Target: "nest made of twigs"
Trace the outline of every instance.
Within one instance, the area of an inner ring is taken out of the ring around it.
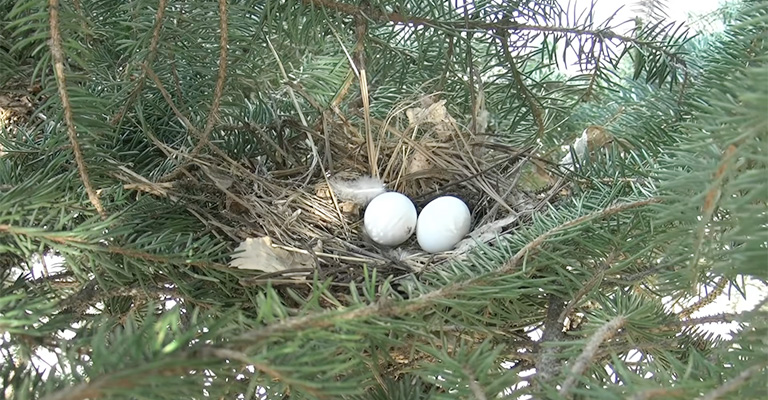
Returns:
[[[516,186],[529,152],[472,133],[449,115],[444,103],[427,99],[393,111],[385,121],[370,120],[370,134],[364,129],[357,129],[343,116],[339,115],[315,127],[291,126],[307,135],[299,140],[270,140],[273,154],[290,161],[283,170],[265,167],[267,157],[248,168],[212,158],[198,164],[201,175],[213,192],[224,193],[217,211],[197,209],[201,219],[223,231],[236,241],[267,236],[270,246],[280,251],[297,254],[301,260],[283,273],[279,272],[261,276],[273,280],[289,275],[295,279],[297,272],[310,276],[315,271],[340,283],[358,280],[362,275],[362,266],[376,267],[385,274],[404,275],[464,255],[479,242],[486,242],[494,238],[521,213],[531,209],[536,201]],[[362,226],[362,205],[338,199],[328,181],[334,179],[353,179],[365,175],[381,178],[388,189],[400,192],[411,198],[419,209],[439,195],[454,195],[464,200],[472,211],[473,231],[454,251],[432,254],[421,251],[414,237],[394,249],[377,245],[367,237]],[[200,187],[189,188],[199,193]]]

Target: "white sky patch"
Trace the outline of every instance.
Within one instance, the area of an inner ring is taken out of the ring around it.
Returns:
[[[601,1],[587,0],[558,0],[559,4],[566,10],[575,10],[577,16],[588,9],[593,2],[595,3],[593,18],[595,26],[599,26],[613,16],[611,26],[621,25],[616,30],[617,34],[628,35],[635,25],[632,21],[637,15],[636,0],[605,0]],[[698,0],[694,1],[682,0],[669,0],[667,4],[665,23],[675,22],[680,23],[685,22],[691,29],[691,33],[700,32],[712,32],[721,30],[724,26],[720,20],[703,19],[703,17],[713,12],[723,4],[728,3],[730,0]],[[568,65],[560,65],[560,69],[567,74],[575,74],[580,72],[579,70],[577,54],[572,50],[567,53]],[[613,48],[618,48],[615,42]]]
[[[729,294],[727,289],[722,293],[711,303],[691,314],[690,318],[693,319],[729,313],[736,314],[751,311],[768,296],[768,286],[758,280],[750,278],[745,278],[743,287],[744,295],[733,289]],[[731,339],[733,334],[739,329],[739,322],[730,322],[728,323],[709,323],[700,325],[701,329],[715,334],[726,340]],[[672,311],[679,312],[688,307],[696,303],[698,299],[694,299],[683,304],[671,304]],[[712,287],[706,288],[702,287],[698,293],[702,298],[712,291]],[[666,304],[670,304],[672,298],[666,298],[662,300]]]

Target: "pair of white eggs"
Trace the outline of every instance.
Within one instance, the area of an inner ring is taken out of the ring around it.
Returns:
[[[427,204],[418,216],[413,202],[406,196],[397,192],[386,192],[375,197],[367,206],[364,216],[364,226],[367,233],[376,243],[387,246],[396,246],[406,241],[415,231],[419,245],[426,252],[435,253],[450,250],[469,232],[471,221],[470,211],[465,203],[457,197],[449,196],[438,197]]]

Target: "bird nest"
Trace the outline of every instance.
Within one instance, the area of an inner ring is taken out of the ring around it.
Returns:
[[[403,276],[463,256],[479,243],[491,241],[518,220],[518,216],[535,207],[536,199],[518,188],[517,183],[529,152],[491,140],[486,136],[474,135],[450,116],[443,101],[433,102],[426,98],[390,114],[385,121],[369,120],[369,131],[358,129],[343,116],[325,117],[316,127],[306,127],[295,122],[287,122],[281,127],[273,127],[271,135],[259,128],[251,127],[249,134],[259,134],[268,150],[244,167],[244,161],[230,159],[226,162],[202,159],[188,192],[201,193],[200,185],[207,186],[209,195],[220,198],[216,207],[191,207],[191,211],[216,231],[227,234],[242,252],[234,257],[231,267],[253,270],[254,275],[242,280],[248,284],[291,284],[318,273],[320,277],[341,284],[362,279],[363,267],[377,268],[380,276]],[[388,189],[400,192],[411,198],[419,210],[431,200],[441,195],[454,195],[465,201],[472,213],[472,232],[451,251],[435,254],[422,252],[414,237],[394,248],[381,247],[367,237],[362,224],[364,205],[338,196],[333,182],[348,182],[363,177],[380,179]],[[279,134],[287,131],[300,132],[289,139]]]

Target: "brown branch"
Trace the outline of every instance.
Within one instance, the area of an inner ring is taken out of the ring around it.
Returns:
[[[652,389],[645,390],[635,394],[627,400],[647,400],[658,397],[663,399],[676,398],[682,398],[681,395],[685,392],[681,389],[675,388],[656,388]]]
[[[488,400],[484,390],[479,384],[475,376],[470,369],[465,366],[462,369],[468,380],[468,385],[473,395],[476,400]]]
[[[123,255],[148,261],[165,263],[186,265],[198,267],[213,268],[223,270],[230,271],[233,269],[225,265],[211,262],[199,261],[189,261],[182,258],[176,258],[171,256],[148,253],[136,250],[114,246],[109,246],[105,248],[109,253]]]
[[[87,241],[80,239],[68,237],[63,237],[59,235],[65,232],[45,232],[35,235],[29,233],[30,230],[35,230],[38,228],[32,228],[16,227],[4,224],[0,224],[0,232],[4,232],[17,235],[32,236],[37,236],[56,243],[64,244],[68,244],[72,243],[77,244],[83,244],[88,243]]]
[[[721,276],[715,287],[709,294],[704,297],[700,298],[697,302],[683,310],[679,314],[679,319],[686,319],[690,317],[693,313],[710,304],[716,300],[722,293],[726,286],[729,281],[725,278],[727,277]]]
[[[341,3],[331,0],[302,0],[302,4],[322,7],[337,12],[353,16],[360,15],[374,22],[403,24],[415,27],[429,27],[437,29],[466,31],[471,30],[491,32],[502,31],[526,31],[572,35],[590,36],[598,40],[602,43],[613,40],[617,40],[661,52],[685,68],[686,64],[682,58],[668,50],[663,46],[652,41],[647,41],[624,35],[618,34],[609,29],[602,29],[594,30],[579,28],[526,24],[506,20],[499,22],[489,22],[481,20],[474,20],[467,23],[463,20],[449,21],[443,21],[407,15],[396,12],[385,13],[378,9]]]
[[[509,49],[508,32],[502,31],[499,39],[504,57],[512,73],[515,82],[522,94],[531,111],[533,117],[537,127],[537,134],[540,138],[544,133],[545,125],[541,108],[534,96],[523,80],[522,75],[518,69]]]
[[[220,48],[218,74],[217,80],[214,92],[213,100],[206,124],[198,143],[193,149],[190,154],[190,158],[198,154],[204,146],[208,143],[210,135],[218,119],[219,110],[222,96],[226,80],[227,64],[228,38],[228,27],[227,4],[227,0],[219,0],[220,28]]]
[[[2,232],[30,237],[40,237],[53,242],[61,244],[79,244],[77,245],[89,244],[93,245],[95,250],[99,251],[103,250],[109,253],[123,255],[148,261],[177,264],[218,269],[232,271],[230,267],[217,263],[201,261],[188,261],[181,257],[175,258],[170,256],[154,254],[116,246],[102,246],[96,243],[90,243],[89,241],[77,238],[63,236],[61,235],[70,232],[48,232],[44,231],[35,233],[35,232],[30,233],[30,228],[14,227],[10,225],[0,224],[0,232]]]
[[[246,354],[233,350],[222,348],[203,349],[203,353],[209,353],[218,358],[225,360],[237,361],[245,365],[251,365],[257,370],[267,375],[276,380],[289,384],[301,387],[303,391],[319,398],[325,397],[314,387],[304,384],[300,381],[291,379],[279,371],[265,364],[251,360]]]
[[[72,107],[67,90],[66,83],[66,77],[64,69],[64,56],[62,46],[62,40],[60,28],[59,13],[59,0],[49,0],[49,19],[51,31],[50,47],[54,66],[54,70],[58,83],[58,87],[64,113],[69,139],[71,143],[78,171],[90,201],[102,219],[106,219],[107,215],[102,205],[97,193],[93,188],[80,146],[77,137]]]
[[[721,160],[713,177],[713,183],[710,189],[706,192],[704,203],[701,208],[702,215],[699,224],[695,245],[694,255],[690,264],[692,268],[697,269],[701,255],[701,248],[704,241],[707,230],[707,226],[710,222],[720,199],[727,172],[731,169],[737,150],[736,144],[732,144],[725,149],[722,155]]]
[[[445,285],[441,288],[421,295],[415,298],[396,303],[383,299],[373,304],[352,309],[328,311],[306,316],[288,318],[276,324],[247,332],[235,338],[236,341],[253,341],[287,332],[294,332],[309,329],[323,329],[333,327],[337,322],[376,317],[385,317],[416,312],[432,306],[435,301],[451,297],[468,288],[492,281],[497,278],[515,272],[521,263],[536,252],[545,242],[553,236],[563,231],[595,219],[605,218],[622,212],[661,202],[657,197],[628,203],[621,203],[572,220],[555,227],[546,232],[527,244],[497,270],[489,274]]]
[[[551,293],[548,297],[548,302],[547,313],[544,322],[543,333],[539,343],[552,342],[556,342],[562,340],[563,336],[563,322],[559,320],[560,314],[564,311],[565,303],[563,299]],[[535,361],[538,379],[545,381],[555,376],[560,369],[557,358],[557,349],[554,347],[540,347],[541,351]]]
[[[43,397],[43,400],[82,400],[96,398],[101,395],[101,388],[106,383],[102,380],[96,380],[98,381],[86,382],[67,388],[59,390],[47,396]]]
[[[155,19],[152,38],[151,38],[149,51],[146,58],[143,63],[141,76],[138,79],[137,85],[129,96],[120,112],[113,117],[110,121],[112,125],[117,124],[124,116],[126,114],[129,107],[138,96],[143,89],[145,84],[146,72],[145,73],[147,67],[151,67],[157,52],[161,29],[167,4],[167,0],[159,0],[157,13]]]
[[[614,336],[617,332],[626,322],[626,318],[622,316],[617,316],[602,326],[593,334],[580,355],[576,359],[569,375],[563,383],[559,391],[559,395],[570,399],[570,392],[577,380],[586,370],[589,363],[595,356],[600,346],[604,342]]]
[[[146,383],[145,379],[157,379],[158,375],[165,376],[170,376],[178,374],[189,374],[189,366],[170,366],[174,362],[178,364],[178,360],[168,360],[168,365],[159,365],[152,368],[148,368],[143,365],[135,368],[131,371],[121,370],[115,376],[103,375],[92,380],[58,390],[42,398],[42,400],[87,400],[100,399],[104,396],[106,391],[114,392],[118,390],[124,392],[142,385]],[[193,359],[194,354],[190,353],[184,355],[188,359]]]
[[[131,286],[111,288],[108,290],[98,287],[98,283],[95,279],[88,282],[84,285],[73,295],[63,300],[61,305],[63,312],[73,312],[80,315],[84,315],[90,306],[110,298],[123,296],[138,299],[164,298],[169,297],[178,299],[182,297],[179,291],[175,288],[163,287],[144,287],[136,285]]]
[[[178,119],[181,120],[185,127],[195,135],[199,136],[199,132],[197,129],[182,112],[178,109],[170,95],[170,94],[165,88],[162,82],[150,66],[143,66],[144,71],[153,81],[156,84],[162,95],[171,108]]]
[[[170,62],[171,74],[173,79],[175,91],[176,91],[176,95],[181,106],[184,107],[183,97],[183,93],[181,87],[181,79],[178,73],[177,65],[176,63],[175,54],[171,52],[170,56]]]
[[[603,55],[604,50],[602,46],[601,46],[598,54],[595,60],[595,65],[594,69],[590,75],[589,83],[584,93],[580,98],[587,102],[593,99],[595,89],[598,79],[601,66],[600,59]]]
[[[566,317],[574,310],[581,298],[591,291],[595,286],[603,280],[604,274],[602,270],[597,272],[594,276],[581,287],[574,297],[562,311],[558,317],[558,322],[562,325],[564,322]]]
[[[743,315],[740,313],[722,313],[724,314],[719,314],[673,322],[669,324],[655,328],[650,333],[659,333],[672,331],[680,329],[682,327],[693,326],[711,323],[728,323],[742,320]]]

